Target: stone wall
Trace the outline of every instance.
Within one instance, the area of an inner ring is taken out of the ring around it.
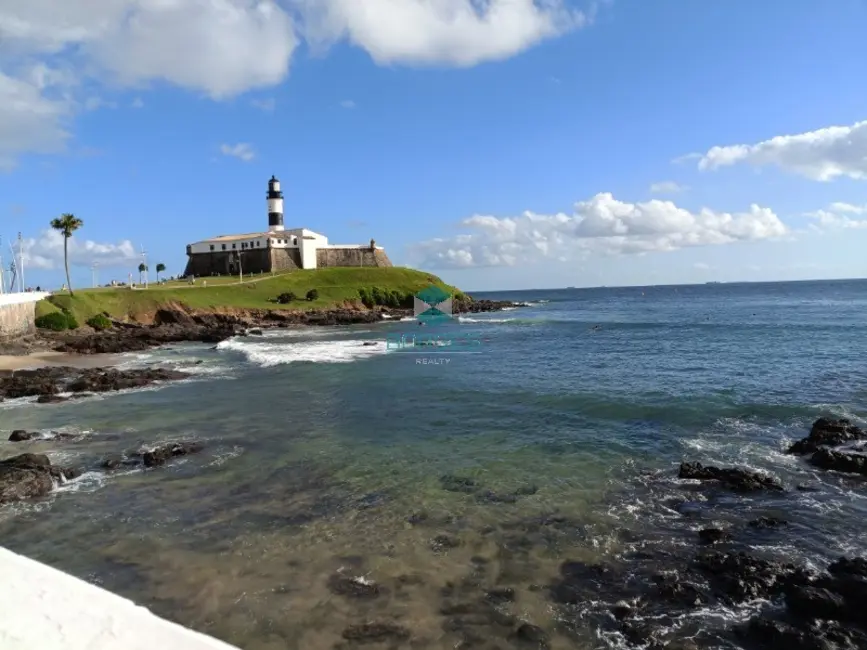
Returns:
[[[359,247],[357,248],[337,248],[321,249],[317,251],[317,264],[318,268],[337,267],[391,267],[392,265],[384,250]]]
[[[285,249],[273,248],[270,253],[271,264],[270,269],[274,271],[294,270],[302,268],[300,249],[294,248],[289,248]]]
[[[35,302],[26,302],[24,303],[0,305],[0,340],[8,340],[31,334],[35,331]]]
[[[218,251],[207,253],[190,254],[184,274],[186,276],[192,275],[203,278],[213,275],[235,275],[239,273],[236,254],[240,252],[241,270],[245,274],[256,274],[271,271],[271,258],[268,249],[259,249],[235,251]]]

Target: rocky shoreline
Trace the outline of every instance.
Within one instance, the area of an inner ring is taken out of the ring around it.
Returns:
[[[6,347],[1,352],[9,354],[27,354],[36,351],[49,351],[82,355],[138,352],[164,345],[185,342],[217,343],[255,329],[328,326],[367,324],[413,316],[413,309],[364,309],[348,307],[323,310],[299,311],[272,309],[268,310],[210,311],[188,311],[181,309],[158,309],[148,323],[135,323],[113,320],[111,329],[96,331],[88,327],[82,327],[74,331],[60,332],[41,331],[34,337]],[[471,302],[455,302],[452,309],[454,314],[492,312],[525,305],[508,301],[475,300]]]

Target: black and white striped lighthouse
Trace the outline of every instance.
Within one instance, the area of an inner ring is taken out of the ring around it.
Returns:
[[[267,203],[268,209],[269,232],[277,232],[285,230],[284,229],[283,194],[280,188],[280,182],[273,174],[268,183]]]

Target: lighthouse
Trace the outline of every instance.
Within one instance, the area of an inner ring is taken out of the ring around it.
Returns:
[[[275,232],[284,231],[283,193],[280,188],[280,182],[273,174],[268,183],[267,204],[268,210],[269,232]]]

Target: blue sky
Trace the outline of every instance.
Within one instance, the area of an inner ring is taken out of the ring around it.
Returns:
[[[60,11],[50,0],[0,0],[0,233],[8,266],[8,240],[20,231],[27,240],[27,284],[57,285],[62,281],[60,241],[43,231],[52,216],[72,211],[86,223],[73,240],[73,284],[90,284],[90,262],[100,262],[100,281],[123,278],[138,265],[140,247],[175,274],[183,271],[185,244],[209,236],[266,229],[265,190],[271,173],[283,181],[287,227],[306,227],[326,234],[333,243],[362,243],[374,237],[396,262],[430,270],[468,290],[864,276],[867,244],[867,91],[867,5],[861,0],[759,2],[708,0],[607,0],[603,1],[459,0],[67,0]]]

